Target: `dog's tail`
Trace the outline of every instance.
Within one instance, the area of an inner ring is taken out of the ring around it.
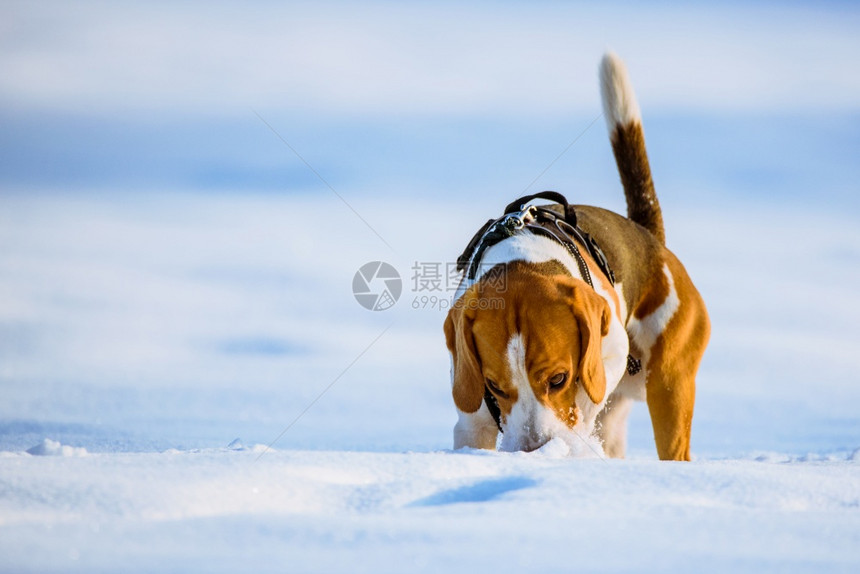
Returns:
[[[665,244],[665,233],[661,209],[655,191],[646,150],[640,112],[624,63],[618,56],[608,51],[602,60],[600,70],[601,88],[603,108],[615,157],[625,194],[628,212],[628,218],[649,230],[661,243]]]

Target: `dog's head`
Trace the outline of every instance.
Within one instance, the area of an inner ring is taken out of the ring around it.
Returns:
[[[469,413],[479,410],[487,389],[495,398],[500,408],[503,437],[502,448],[506,450],[534,450],[553,438],[571,431],[582,418],[582,402],[600,403],[605,398],[606,388],[601,339],[609,332],[610,313],[608,304],[587,284],[566,274],[549,274],[535,270],[529,263],[515,263],[506,265],[504,286],[488,282],[479,282],[468,289],[448,315],[445,324],[447,345],[453,357],[453,398],[459,410]]]

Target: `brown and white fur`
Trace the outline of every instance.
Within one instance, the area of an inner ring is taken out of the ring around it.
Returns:
[[[628,207],[628,218],[592,206],[575,206],[579,226],[596,239],[604,251],[617,279],[613,286],[583,249],[595,288],[585,283],[575,260],[562,246],[546,237],[521,232],[485,250],[481,270],[493,269],[491,281],[486,273],[462,282],[443,328],[452,358],[453,397],[460,418],[454,429],[454,447],[531,451],[559,438],[575,453],[602,447],[608,456],[623,458],[626,449],[627,419],[633,399],[647,401],[660,459],[689,460],[696,373],[709,337],[710,325],[705,305],[680,261],[665,246],[665,232],[647,157],[639,109],[623,63],[611,52],[603,58],[600,71],[604,112]],[[495,397],[501,412],[502,436],[483,398],[487,388]],[[634,376],[626,372],[627,353],[641,360],[642,370]]]

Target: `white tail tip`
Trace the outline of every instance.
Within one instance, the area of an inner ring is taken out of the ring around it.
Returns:
[[[634,122],[641,123],[641,113],[627,73],[626,67],[621,59],[611,51],[605,54],[601,62],[600,71],[600,79],[603,109],[609,132],[613,133],[617,125],[627,125]]]

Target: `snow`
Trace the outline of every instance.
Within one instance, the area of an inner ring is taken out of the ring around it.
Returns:
[[[860,343],[860,253],[857,85],[857,9],[847,4],[747,6],[562,7],[552,2],[531,8],[472,6],[451,14],[452,6],[324,10],[309,5],[238,13],[225,7],[134,5],[46,11],[12,3],[13,18],[3,18],[0,94],[0,421],[0,572],[513,572],[546,571],[854,572],[860,570],[860,397],[856,356]],[[597,64],[607,45],[625,59],[640,100],[652,167],[666,222],[667,240],[705,296],[714,332],[699,375],[690,464],[657,461],[647,407],[637,402],[631,414],[627,460],[607,460],[554,439],[532,454],[450,449],[455,420],[442,324],[451,290],[423,291],[415,274],[426,263],[451,263],[475,230],[543,172],[533,187],[562,190],[573,202],[625,209],[605,130],[589,127],[598,113]],[[375,313],[360,306],[351,293],[355,271],[370,261],[386,261],[400,272],[404,289],[395,307]],[[256,117],[254,109],[326,180],[325,184]]]
[[[64,456],[68,457],[77,456],[87,456],[87,452],[85,448],[81,447],[74,447],[62,444],[57,441],[46,438],[41,443],[26,450],[26,453],[35,456]]]
[[[843,457],[808,462],[743,459],[701,461],[689,464],[650,461],[576,460],[531,453],[443,452],[399,453],[319,451],[269,451],[262,457],[254,450],[208,449],[169,453],[95,454],[83,459],[4,457],[4,491],[2,515],[4,570],[108,571],[120,563],[122,571],[249,571],[390,572],[474,571],[492,563],[496,571],[639,570],[643,568],[714,571],[737,570],[849,570],[855,566],[860,488],[857,465]]]

